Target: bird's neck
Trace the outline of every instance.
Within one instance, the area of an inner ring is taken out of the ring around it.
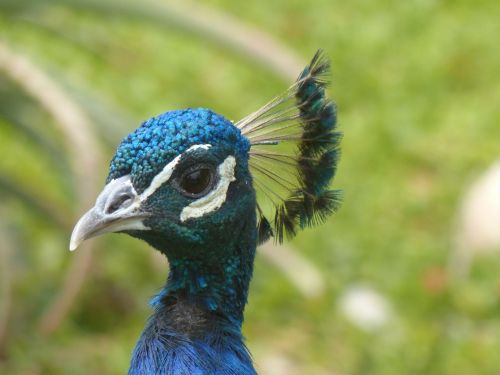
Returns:
[[[152,303],[160,310],[174,310],[181,314],[184,309],[189,316],[195,311],[205,317],[213,316],[226,322],[234,328],[240,329],[243,321],[244,310],[247,300],[249,286],[252,275],[256,246],[255,220],[243,220],[228,231],[221,231],[218,238],[212,238],[199,248],[192,247],[188,250],[190,255],[185,257],[181,256],[182,252],[176,252],[176,257],[169,257],[170,271],[166,285]],[[200,257],[193,257],[193,253],[199,253]]]

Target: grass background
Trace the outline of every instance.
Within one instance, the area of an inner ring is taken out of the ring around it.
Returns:
[[[269,355],[288,359],[300,374],[500,374],[500,291],[498,255],[476,261],[467,281],[450,282],[445,268],[452,246],[459,200],[473,179],[499,156],[500,123],[500,52],[498,46],[500,2],[494,1],[378,1],[286,0],[242,2],[211,0],[202,3],[272,36],[306,60],[321,46],[332,60],[333,81],[329,92],[339,106],[339,126],[344,133],[342,160],[334,186],[344,189],[344,204],[338,214],[321,227],[301,233],[291,244],[315,264],[326,278],[326,293],[315,299],[305,299],[275,267],[258,256],[244,331],[257,363]],[[29,196],[43,201],[70,225],[80,213],[74,203],[76,187],[69,173],[68,146],[46,111],[0,71],[0,203],[4,273],[2,301],[7,329],[1,340],[0,374],[125,374],[131,350],[150,312],[146,302],[164,282],[167,264],[159,265],[145,244],[123,236],[109,235],[99,239],[89,275],[70,313],[53,334],[40,334],[38,322],[64,281],[64,275],[74,255],[67,251],[69,231],[52,222],[30,203]],[[103,183],[108,163],[120,138],[150,116],[167,110],[192,106],[208,107],[233,119],[239,119],[285,89],[291,83],[265,67],[220,44],[181,29],[139,17],[128,17],[70,0],[48,3],[0,0],[0,39],[55,79],[90,115],[105,161],[95,172]],[[388,297],[395,317],[379,331],[363,332],[339,313],[336,300],[350,284],[368,284]]]

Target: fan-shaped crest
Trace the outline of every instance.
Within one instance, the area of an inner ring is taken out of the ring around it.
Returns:
[[[336,108],[334,103],[326,97],[325,88],[328,84],[329,62],[319,50],[310,63],[302,72],[295,83],[283,94],[235,124],[251,142],[250,165],[258,198],[258,230],[260,243],[274,235],[277,242],[283,242],[284,232],[290,237],[294,236],[297,230],[322,222],[340,206],[340,191],[328,188],[336,172],[341,134],[336,131]]]

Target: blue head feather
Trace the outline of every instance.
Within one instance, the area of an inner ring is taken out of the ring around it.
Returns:
[[[151,118],[127,136],[119,146],[110,164],[110,171],[106,182],[130,173],[135,189],[139,192],[143,191],[149,184],[152,178],[170,161],[187,150],[190,146],[198,144],[214,144],[229,150],[238,156],[241,163],[245,165],[250,147],[248,139],[241,135],[240,130],[224,117],[208,109],[200,108],[170,111]]]

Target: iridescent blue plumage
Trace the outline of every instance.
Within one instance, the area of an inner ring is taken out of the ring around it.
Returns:
[[[192,145],[199,144],[206,144],[214,142],[220,145],[224,144],[233,149],[244,161],[248,154],[250,143],[230,121],[208,109],[200,108],[170,111],[151,118],[144,122],[141,126],[125,137],[118,148],[110,164],[110,171],[106,182],[127,174],[132,174],[134,187],[139,191],[145,189],[150,181],[163,167],[169,161],[186,150]]]
[[[80,219],[72,234],[71,249],[87,238],[107,232],[124,232],[144,240],[168,257],[170,268],[166,285],[151,302],[154,311],[133,352],[129,375],[256,374],[242,336],[241,331],[257,243],[274,235],[281,243],[284,233],[294,235],[298,229],[321,222],[338,207],[338,191],[328,189],[336,170],[339,136],[335,130],[336,112],[333,103],[326,98],[324,76],[328,70],[328,62],[318,53],[288,92],[236,124],[207,109],[189,109],[167,112],[146,121],[123,140],[111,162],[107,183],[95,206]],[[271,203],[257,203],[255,188]],[[284,142],[292,143],[293,147],[280,148]]]

